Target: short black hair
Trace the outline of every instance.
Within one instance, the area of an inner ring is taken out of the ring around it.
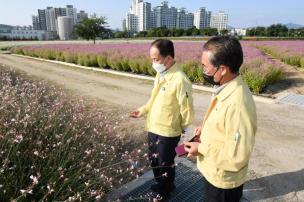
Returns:
[[[174,46],[172,41],[165,39],[158,39],[153,42],[152,41],[151,47],[154,46],[159,50],[160,55],[164,57],[171,56],[173,58],[175,57]]]
[[[217,36],[212,38],[205,43],[203,47],[204,51],[211,51],[212,55],[210,59],[211,64],[216,67],[220,67],[220,65],[223,65],[228,66],[232,73],[238,73],[240,68],[243,63],[243,53],[241,45],[239,41],[235,37],[223,36]]]

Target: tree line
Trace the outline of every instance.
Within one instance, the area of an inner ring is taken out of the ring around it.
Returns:
[[[280,24],[275,24],[268,27],[264,27],[260,26],[253,28],[247,29],[247,36],[252,36],[271,37],[304,37],[304,26],[303,28],[295,29],[288,29],[287,26]]]

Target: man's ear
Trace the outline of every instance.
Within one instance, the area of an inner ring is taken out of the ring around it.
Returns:
[[[172,61],[173,59],[174,61],[173,57],[169,55],[168,58],[168,60]]]
[[[221,65],[220,68],[222,68],[221,75],[221,76],[225,76],[225,75],[229,74],[230,70],[228,66],[225,65]]]
[[[165,59],[166,63],[165,66],[173,60],[175,60],[171,57],[173,56],[168,55]]]

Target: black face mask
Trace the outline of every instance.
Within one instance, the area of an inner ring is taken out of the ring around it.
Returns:
[[[214,80],[214,76],[217,72],[219,69],[219,67],[213,75],[208,75],[204,73],[203,72],[203,77],[204,81],[205,81],[212,85],[220,85],[220,82],[222,79],[220,81],[216,82]]]

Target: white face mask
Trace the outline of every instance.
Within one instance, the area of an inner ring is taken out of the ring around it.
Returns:
[[[159,73],[160,73],[166,70],[166,66],[163,64],[161,64],[153,62],[152,66],[155,70],[156,71]]]

